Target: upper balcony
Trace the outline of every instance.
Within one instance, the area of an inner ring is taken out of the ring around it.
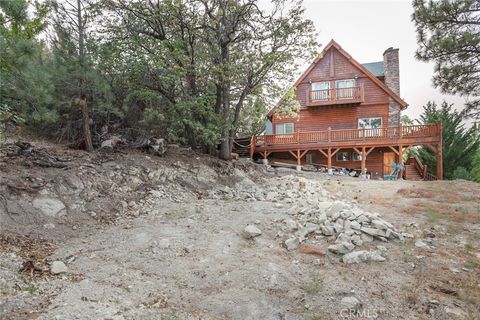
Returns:
[[[356,87],[339,88],[316,90],[307,89],[306,106],[310,107],[314,106],[337,105],[354,104],[358,104],[364,102],[364,90],[363,86],[354,86]]]

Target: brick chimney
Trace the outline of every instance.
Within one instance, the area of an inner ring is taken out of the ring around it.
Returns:
[[[384,66],[384,78],[385,83],[392,91],[398,95],[400,95],[400,89],[399,66],[399,49],[394,49],[393,47],[389,47],[383,54]],[[389,127],[394,127],[399,125],[400,117],[400,105],[394,100],[390,98],[389,111]]]

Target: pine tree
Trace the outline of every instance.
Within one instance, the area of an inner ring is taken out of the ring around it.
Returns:
[[[424,111],[417,121],[421,124],[432,124],[440,122],[443,124],[443,166],[445,179],[453,179],[455,170],[460,167],[465,168],[468,172],[472,167],[472,161],[475,153],[480,145],[480,141],[475,128],[466,128],[463,122],[464,119],[461,113],[453,109],[453,105],[444,101],[439,108],[435,102],[429,102],[423,107]],[[430,171],[436,172],[436,155],[429,148],[423,147],[418,150],[422,162],[426,164]]]
[[[434,85],[446,93],[453,94],[458,94],[468,99],[464,113],[480,117],[480,2],[476,0],[439,0],[435,1],[419,0],[413,0],[414,13],[412,19],[415,24],[417,32],[417,41],[420,46],[416,53],[416,57],[423,61],[435,61]]]

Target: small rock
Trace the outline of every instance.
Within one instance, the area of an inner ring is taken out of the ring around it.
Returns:
[[[286,219],[285,222],[286,226],[288,230],[293,231],[298,229],[297,223],[292,219]]]
[[[371,261],[382,262],[386,260],[386,259],[379,254],[380,253],[367,251],[361,250],[363,251],[356,251],[348,253],[343,256],[342,261],[347,264],[357,263]]]
[[[361,231],[369,235],[376,237],[385,237],[386,234],[385,231],[379,229],[367,227],[361,227]]]
[[[299,247],[300,243],[299,239],[296,237],[291,238],[287,239],[284,243],[288,251],[291,251],[297,249]]]
[[[191,253],[193,250],[193,245],[188,245],[184,247],[184,251],[187,253]]]
[[[432,246],[421,240],[417,240],[415,243],[415,245],[416,247],[428,250],[432,250],[433,248]]]
[[[345,254],[353,250],[355,247],[352,243],[348,242],[342,242],[342,243],[331,245],[328,248],[328,250],[334,253],[339,254]]]
[[[51,273],[54,274],[59,274],[68,272],[68,269],[66,265],[61,261],[55,261],[51,264],[50,269]]]
[[[361,226],[360,223],[359,223],[356,221],[351,221],[350,226],[350,228],[356,230],[360,230]]]
[[[325,226],[321,226],[321,230],[324,235],[327,236],[331,236],[335,234],[335,231],[333,227],[331,226],[327,226],[323,225]]]
[[[362,241],[365,242],[372,242],[374,240],[373,237],[367,234],[362,233],[361,236],[360,235]]]
[[[436,225],[432,228],[436,231],[440,233],[445,234],[447,233],[447,228],[444,226],[438,225]]]
[[[262,231],[255,226],[253,225],[247,225],[244,230],[243,235],[246,239],[250,239],[261,235],[262,233]]]
[[[445,307],[445,312],[454,319],[465,319],[467,314],[461,309],[457,307]]]
[[[160,239],[158,242],[157,246],[161,249],[166,249],[170,248],[170,240],[165,238],[164,239]]]
[[[359,300],[356,298],[352,296],[350,297],[344,297],[341,301],[341,305],[346,309],[355,311],[360,309],[361,308],[361,304]]]
[[[52,223],[48,223],[46,224],[45,225],[44,223],[43,228],[48,229],[54,229],[55,227],[56,226]]]

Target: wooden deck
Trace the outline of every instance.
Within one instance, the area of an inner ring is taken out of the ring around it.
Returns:
[[[358,153],[362,155],[362,169],[365,169],[365,159],[374,148],[379,147],[389,147],[402,159],[404,148],[420,145],[424,145],[437,154],[438,165],[437,168],[437,175],[438,179],[442,179],[443,174],[442,159],[442,127],[440,123],[432,125],[421,125],[405,126],[371,129],[355,129],[337,130],[329,129],[325,131],[297,132],[293,134],[265,135],[256,136],[252,137],[250,148],[250,158],[256,153],[262,155],[266,159],[272,152],[289,152],[297,161],[300,166],[301,160],[308,151],[318,151],[325,155],[328,160],[328,167],[331,167],[331,158],[341,149],[352,148]]]
[[[363,86],[357,86],[355,87],[343,88],[339,88],[319,90],[312,90],[308,89],[306,92],[307,95],[306,100],[306,106],[322,106],[327,105],[350,104],[359,104],[364,102],[364,93]]]

